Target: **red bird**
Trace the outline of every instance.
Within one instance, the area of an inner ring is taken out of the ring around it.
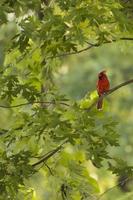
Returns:
[[[97,86],[97,90],[99,97],[108,91],[109,91],[110,87],[110,84],[108,78],[106,74],[106,71],[103,71],[99,73],[98,76]],[[97,104],[97,109],[102,109],[103,101],[103,99],[100,99]]]

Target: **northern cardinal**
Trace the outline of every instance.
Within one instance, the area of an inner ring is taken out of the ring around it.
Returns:
[[[106,71],[103,71],[99,73],[98,76],[97,86],[97,90],[99,97],[108,91],[109,91],[110,87],[110,84],[108,78],[106,74]],[[102,109],[103,101],[103,99],[100,99],[97,104],[97,109]]]

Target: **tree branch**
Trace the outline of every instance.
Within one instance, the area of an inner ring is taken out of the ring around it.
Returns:
[[[51,104],[55,105],[59,103],[59,104],[67,106],[71,106],[70,105],[64,102],[60,101],[61,102],[51,101],[36,101],[32,102],[28,102],[16,105],[11,106],[1,105],[0,104],[0,108],[7,108],[5,109],[15,108],[23,106],[32,104],[32,105],[36,103],[41,104],[49,104],[47,105]],[[120,88],[127,85],[131,83],[133,83],[133,79],[126,81],[125,82],[120,84],[117,86],[116,86],[108,91],[106,94],[104,94],[97,99],[91,106],[87,109],[88,111],[92,109],[91,108],[95,106],[100,99],[104,98]]]
[[[68,52],[67,54],[67,52],[62,54],[60,54],[53,56],[49,56],[45,58],[47,59],[51,59],[56,58],[63,57],[76,54],[79,54],[92,48],[92,47],[96,47],[96,44],[93,44],[89,46],[80,50],[72,52]]]
[[[64,102],[48,101],[35,101],[33,102],[28,102],[16,105],[11,106],[1,105],[0,104],[0,108],[7,108],[7,109],[11,108],[15,108],[23,106],[32,104],[32,105],[37,103],[38,104],[44,104],[42,103],[47,104],[49,104],[47,105],[51,104],[55,105],[59,103],[59,104],[67,106],[68,106],[70,105]]]
[[[98,102],[100,100],[111,94],[122,87],[123,87],[131,83],[133,83],[133,79],[131,79],[129,80],[124,82],[118,85],[111,89],[107,92],[99,97],[87,110],[88,111],[90,111]]]
[[[40,164],[45,162],[55,154],[62,148],[64,144],[68,142],[68,139],[66,139],[63,143],[56,148],[51,151],[47,153],[43,156],[42,157],[42,158],[33,164],[31,165],[34,167],[35,167],[39,165],[40,165]]]
[[[53,56],[49,56],[45,58],[48,59],[50,59],[63,57],[71,55],[79,54],[90,49],[94,47],[98,47],[103,44],[96,43],[92,44],[93,43],[85,42],[89,44],[89,46],[80,50],[72,52],[64,52],[64,53]],[[114,39],[110,41],[106,41],[102,43],[105,44],[120,41],[118,40],[131,41],[133,40],[133,38],[129,37],[122,37],[120,38],[119,39],[119,40]],[[26,54],[24,53],[23,55],[19,57],[16,61],[17,64],[22,61],[25,57]],[[28,56],[31,56],[33,52],[37,49],[41,47],[41,45],[40,45],[36,47],[32,50],[30,51],[32,52],[29,52]],[[0,72],[1,73],[9,67],[10,67],[10,64],[8,64],[2,72]]]
[[[47,168],[52,176],[54,175],[51,169],[48,165],[48,164],[44,162],[44,164]]]
[[[90,49],[94,47],[98,47],[102,44],[97,43],[91,44],[93,43],[86,42],[90,45],[89,46],[80,50],[72,52],[68,52],[61,54],[60,54],[53,56],[49,56],[45,58],[48,59],[58,58],[71,55],[78,54],[79,54]],[[105,44],[106,44],[119,41],[120,40],[129,41],[133,41],[133,38],[129,37],[122,37],[118,39],[119,40],[113,39],[110,41],[106,41],[102,43]]]

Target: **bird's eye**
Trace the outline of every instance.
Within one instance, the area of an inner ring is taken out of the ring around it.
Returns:
[[[102,79],[102,75],[99,75],[99,79]]]

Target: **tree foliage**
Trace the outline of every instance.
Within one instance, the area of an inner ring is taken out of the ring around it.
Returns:
[[[54,1],[46,1],[36,0],[32,1],[20,0],[15,1],[3,0],[0,3],[1,10],[0,19],[1,26],[0,35],[1,56],[0,61],[1,66],[0,91],[0,107],[3,118],[5,117],[4,110],[8,109],[7,113],[8,117],[4,126],[1,125],[0,134],[0,152],[1,156],[0,165],[0,187],[1,199],[30,199],[35,198],[34,192],[28,185],[27,180],[35,175],[43,167],[45,175],[45,185],[49,188],[45,193],[45,199],[64,199],[68,197],[73,200],[93,198],[99,191],[98,183],[95,179],[91,177],[87,164],[89,159],[95,167],[100,168],[106,163],[107,169],[116,174],[132,174],[132,167],[127,166],[125,162],[117,158],[112,157],[108,149],[109,146],[118,146],[117,122],[113,119],[106,105],[104,111],[100,112],[94,108],[89,111],[85,108],[95,100],[95,93],[87,94],[87,96],[79,102],[67,98],[65,94],[62,94],[56,86],[54,80],[55,74],[59,72],[61,66],[65,55],[73,54],[77,54],[93,47],[97,47],[105,43],[110,43],[119,40],[132,40],[133,30],[132,11],[130,8],[132,2],[108,0],[101,1],[83,0],[84,1],[76,0],[64,1],[60,0]]]

